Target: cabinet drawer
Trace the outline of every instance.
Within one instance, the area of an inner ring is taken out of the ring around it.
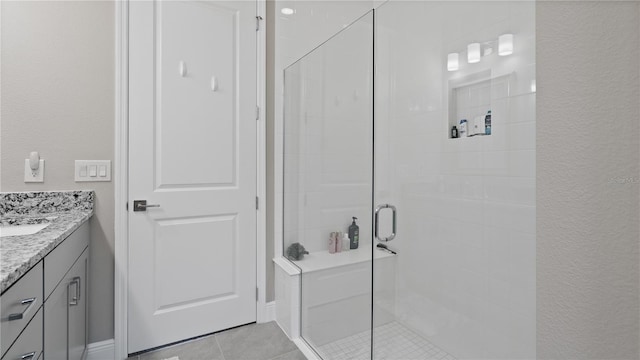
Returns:
[[[12,346],[8,350],[6,354],[2,358],[2,360],[36,360],[41,356],[43,348],[43,324],[42,309],[39,310],[28,325]],[[28,355],[33,354],[32,357]]]
[[[43,263],[42,261],[37,264],[2,295],[0,299],[1,315],[1,323],[0,327],[1,337],[1,353],[4,354],[18,336],[36,313],[43,301]]]
[[[57,285],[58,285],[70,268],[87,247],[89,243],[89,222],[87,221],[77,229],[70,235],[50,253],[44,258],[44,265],[46,269],[46,275],[44,281],[44,293],[45,299],[48,298]]]

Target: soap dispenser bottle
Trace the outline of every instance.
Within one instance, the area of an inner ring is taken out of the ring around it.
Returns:
[[[357,217],[352,217],[353,220],[351,225],[350,225],[348,230],[348,234],[350,241],[350,249],[356,249],[358,248],[359,240],[359,227],[356,223]]]

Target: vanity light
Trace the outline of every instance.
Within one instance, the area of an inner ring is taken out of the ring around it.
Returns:
[[[513,34],[504,34],[499,36],[498,41],[498,52],[499,56],[504,56],[511,55],[513,52]]]
[[[467,57],[468,63],[476,63],[480,62],[481,56],[481,47],[480,43],[472,43],[467,46]]]
[[[281,13],[285,15],[291,15],[295,13],[294,9],[288,8],[287,8],[286,7],[281,9]]]
[[[455,71],[459,69],[459,54],[457,53],[449,53],[448,55],[447,66],[447,70],[450,71]]]

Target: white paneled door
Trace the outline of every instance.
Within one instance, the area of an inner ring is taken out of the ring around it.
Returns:
[[[128,352],[132,353],[255,321],[256,313],[256,94],[257,89],[256,52],[256,1],[131,1],[129,7],[129,255]],[[145,206],[137,200],[147,200]]]

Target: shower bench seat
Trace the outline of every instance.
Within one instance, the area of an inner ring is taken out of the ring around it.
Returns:
[[[320,345],[367,330],[371,325],[370,316],[371,312],[372,286],[371,282],[372,260],[371,246],[366,246],[361,248],[333,254],[323,251],[312,252],[299,261],[289,261],[283,257],[274,259],[276,266],[276,319],[287,335],[294,339],[302,335],[316,345]],[[373,254],[375,262],[374,272],[376,299],[376,325],[383,324],[392,320],[391,314],[394,302],[396,255],[374,249]]]
[[[304,257],[303,260],[293,262],[303,273],[307,273],[341,267],[352,265],[369,261],[371,261],[371,247],[367,246],[356,249],[332,254],[325,250],[312,252]],[[374,250],[373,254],[375,260],[398,256],[382,251]]]

